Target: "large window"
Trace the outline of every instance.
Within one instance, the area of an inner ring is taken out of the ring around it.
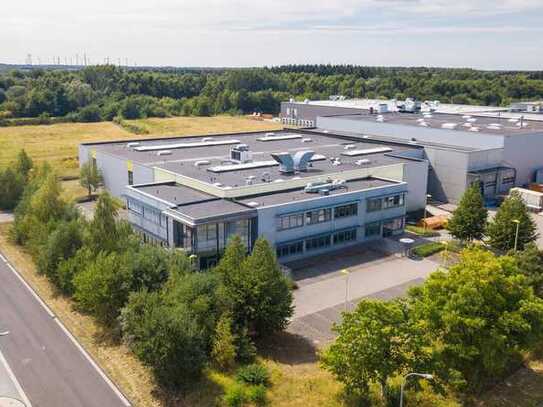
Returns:
[[[303,225],[303,213],[295,214],[281,216],[277,218],[277,230],[285,230],[304,226]]]
[[[305,240],[306,247],[306,250],[309,251],[316,250],[328,247],[331,245],[331,235],[326,235],[318,237]]]
[[[373,198],[367,200],[367,212],[373,212],[381,210],[382,206],[382,202],[381,198]]]
[[[305,223],[308,225],[326,222],[331,220],[331,217],[332,213],[331,208],[322,208],[324,209],[320,209],[312,211],[306,212],[305,219]]]
[[[383,222],[383,235],[386,237],[393,235],[402,230],[403,230],[404,226],[404,218],[400,217]]]
[[[128,174],[128,185],[133,185],[134,183],[133,175],[133,171],[130,171],[129,169]]]
[[[250,233],[249,232],[250,220],[246,219],[226,223],[225,227],[226,239],[226,246],[231,238],[236,235],[239,236],[244,246],[248,248],[249,246]]]
[[[399,207],[404,205],[404,197],[403,193],[398,195],[390,196],[383,199],[383,209],[387,209],[392,208]]]
[[[358,205],[357,203],[353,203],[348,205],[340,206],[334,208],[334,218],[342,218],[346,217],[355,216],[358,214]]]
[[[375,223],[370,223],[365,226],[365,236],[367,237],[371,237],[380,236],[381,234],[381,223],[379,222],[373,222]]]
[[[198,252],[217,251],[217,224],[207,224],[205,225],[201,225],[197,227],[197,246]]]
[[[127,206],[128,210],[135,213],[139,215],[143,215],[143,205],[139,203],[136,201],[129,199],[127,199]]]
[[[303,253],[303,241],[299,241],[292,243],[288,244],[278,245],[276,249],[277,257],[280,258],[294,255]]]
[[[347,230],[335,233],[333,236],[333,244],[336,245],[354,241],[356,240],[357,233],[357,229],[349,229],[351,230]]]
[[[404,194],[397,194],[399,195],[394,195],[382,198],[371,198],[367,200],[367,212],[371,212],[378,211],[382,209],[387,209],[399,207],[404,206]]]

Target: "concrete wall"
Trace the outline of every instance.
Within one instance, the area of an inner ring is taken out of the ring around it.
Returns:
[[[454,146],[483,149],[502,148],[504,143],[504,137],[499,135],[476,133],[454,130],[425,128],[416,126],[374,122],[365,120],[350,120],[346,118],[322,117],[317,117],[317,127],[334,131],[344,131],[351,132],[410,140],[414,138],[420,141],[433,142]]]
[[[534,181],[535,177],[535,171],[540,168],[543,168],[543,133],[539,134],[521,135],[509,136],[505,138],[504,158],[505,163],[514,167],[517,169],[517,185],[524,185]]]
[[[299,120],[310,120],[315,123],[318,116],[342,115],[355,114],[360,113],[361,109],[332,106],[321,106],[301,103],[281,102],[281,118],[289,118]],[[287,109],[290,109],[290,114],[287,114]]]
[[[348,192],[341,194],[328,196],[315,200],[290,203],[257,209],[258,213],[258,223],[259,235],[264,237],[273,245],[306,238],[348,228],[357,228],[357,241],[352,244],[367,240],[364,236],[364,224],[404,216],[406,212],[406,206],[367,213],[366,208],[366,200],[372,197],[385,196],[403,192],[407,192],[407,184],[398,184],[391,186],[376,188],[364,191]],[[312,225],[305,225],[301,227],[286,230],[278,231],[276,224],[277,217],[287,214],[298,213],[325,207],[337,206],[351,203],[358,203],[358,215],[345,218],[334,219],[330,221]],[[307,256],[312,256],[319,253],[337,249],[342,246],[332,246],[319,251],[315,250],[298,256],[291,256],[280,260],[289,261]]]
[[[98,167],[101,171],[103,176],[105,188],[113,195],[120,198],[124,192],[125,185],[128,185],[128,169],[132,167],[134,184],[140,184],[154,182],[154,176],[153,169],[134,162],[110,155],[94,149],[92,145],[80,145],[79,150],[79,161],[81,166],[94,156]]]
[[[467,152],[437,148],[427,147],[425,150],[427,158],[430,164],[430,168],[428,178],[428,192],[435,199],[440,201],[456,203],[462,195],[467,185],[467,176],[469,157]]]

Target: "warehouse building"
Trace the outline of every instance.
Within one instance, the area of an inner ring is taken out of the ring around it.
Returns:
[[[272,133],[241,133],[200,137],[169,138],[123,142],[88,143],[80,145],[80,164],[90,160],[102,171],[106,189],[126,200],[129,221],[147,240],[169,247],[183,249],[198,256],[200,268],[208,268],[216,263],[232,235],[239,235],[249,251],[258,236],[264,236],[276,249],[279,259],[284,262],[318,254],[366,241],[402,233],[407,211],[421,209],[425,207],[428,162],[420,157],[422,147],[401,143],[373,141],[337,134],[288,130]]]
[[[478,183],[487,202],[493,204],[507,194],[511,187],[526,185],[543,177],[543,120],[537,120],[538,115],[512,112],[505,108],[441,104],[437,102],[418,103],[412,100],[400,103],[396,101],[356,100],[297,102],[287,102],[283,104],[283,121],[289,122],[288,114],[292,115],[295,109],[301,121],[313,121],[318,131],[326,130],[374,141],[405,143],[421,146],[418,158],[429,160],[428,193],[437,201],[457,203],[468,185]]]

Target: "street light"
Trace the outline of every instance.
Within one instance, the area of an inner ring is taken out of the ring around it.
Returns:
[[[515,223],[516,223],[516,231],[515,238],[514,249],[515,253],[517,251],[518,243],[519,232],[520,220],[516,219],[513,219],[512,222]]]
[[[426,221],[427,217],[427,210],[428,200],[432,198],[432,196],[431,194],[427,194],[426,196],[426,200],[424,210],[424,229],[426,232],[427,225]]]
[[[340,272],[346,276],[346,281],[345,279],[346,284],[345,289],[345,311],[349,310],[348,309],[349,288],[349,276],[350,272],[348,269],[344,269]]]
[[[403,407],[403,398],[404,386],[407,381],[408,378],[412,376],[417,376],[428,380],[432,380],[433,379],[433,375],[424,373],[418,373],[414,372],[407,374],[404,378],[404,380],[401,385],[400,402],[400,407]]]

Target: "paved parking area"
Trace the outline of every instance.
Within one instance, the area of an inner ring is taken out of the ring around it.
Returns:
[[[404,295],[409,287],[422,283],[426,277],[438,267],[438,263],[428,260],[416,261],[408,258],[385,254],[372,245],[361,245],[345,250],[288,265],[293,269],[293,275],[299,287],[294,293],[295,312],[289,328],[290,332],[304,336],[317,345],[333,340],[332,325],[340,320],[342,311],[346,308],[346,292],[348,287],[348,297],[347,308],[352,309],[363,298],[375,298],[388,299]],[[348,277],[340,272],[346,268],[350,271]]]

